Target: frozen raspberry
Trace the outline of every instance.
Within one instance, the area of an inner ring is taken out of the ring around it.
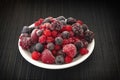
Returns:
[[[52,31],[52,37],[56,37],[58,33],[57,31]]]
[[[54,45],[53,43],[49,43],[48,42],[47,47],[49,50],[53,50],[55,46]]]
[[[46,49],[42,52],[42,56],[41,59],[43,63],[52,64],[55,62],[55,57],[53,56],[51,51],[47,49]]]
[[[43,21],[43,19],[41,18],[33,24],[35,24],[35,26],[37,26],[41,25],[41,24]]]
[[[60,50],[61,48],[61,46],[59,45],[55,45],[55,50]]]
[[[67,20],[67,24],[70,24],[71,25],[75,23],[76,21],[76,19],[75,18],[69,17]]]
[[[65,60],[66,65],[67,63],[71,63],[73,60],[74,59],[68,56],[67,57],[66,55]]]
[[[60,37],[56,37],[55,40],[55,44],[58,45],[62,45],[63,39]]]
[[[51,31],[46,29],[45,31],[44,29],[44,35],[48,37],[51,36]]]
[[[72,38],[70,38],[68,39],[70,43],[74,43],[76,41]]]
[[[29,37],[24,37],[20,39],[20,46],[24,49],[26,50],[29,49],[32,44],[31,38]]]
[[[77,24],[78,22],[81,26],[83,23],[81,20],[77,20]]]
[[[64,62],[64,57],[61,55],[57,55],[55,59],[55,63],[58,64],[63,64]]]
[[[63,20],[65,21],[65,17],[63,16],[58,16],[60,17],[55,18],[60,21]]]
[[[47,28],[45,24],[42,24],[38,27],[41,29],[45,30]]]
[[[41,56],[41,54],[39,52],[36,51],[32,52],[32,53],[31,57],[32,55],[32,59],[36,60],[40,60]]]
[[[34,43],[38,42],[38,38],[39,38],[36,33],[38,29],[34,29],[31,34],[31,38],[33,43]]]
[[[63,45],[65,45],[70,43],[68,39],[63,39]]]
[[[66,31],[72,31],[72,26],[68,25],[66,25],[65,28]]]
[[[81,48],[80,50],[80,54],[83,55],[87,54],[89,51],[85,48]]]
[[[77,52],[76,48],[74,44],[68,44],[63,47],[63,52],[64,52],[69,56],[73,58],[76,54]]]
[[[54,42],[54,38],[52,37],[47,37],[46,41],[47,43]]]
[[[45,43],[46,41],[46,37],[47,36],[43,35],[39,37],[39,43]]]
[[[63,31],[62,33],[62,37],[65,39],[68,39],[70,35],[71,34],[67,31]]]

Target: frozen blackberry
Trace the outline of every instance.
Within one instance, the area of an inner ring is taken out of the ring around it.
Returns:
[[[55,62],[57,64],[63,64],[64,62],[64,57],[62,55],[58,55],[57,57],[56,55]]]
[[[83,34],[83,30],[79,23],[76,23],[72,25],[72,29],[76,36],[82,36]]]
[[[94,37],[94,33],[91,31],[86,31],[85,34],[85,40],[89,42],[88,43],[92,42],[92,41]]]
[[[47,47],[49,50],[53,50],[54,48],[54,44],[53,43],[49,43],[48,42]]]
[[[36,34],[38,35],[36,36],[41,36],[43,32],[42,28],[41,30],[40,28],[39,30],[37,30]]]
[[[63,40],[61,37],[56,37],[55,40],[55,44],[60,45],[62,44]]]
[[[83,42],[82,41],[79,41],[75,42],[75,45],[77,49],[78,50],[84,46]]]
[[[35,50],[41,52],[44,50],[44,46],[40,43],[37,43],[35,46]]]
[[[67,31],[63,31],[62,33],[62,37],[65,39],[68,39],[70,35],[71,34]]]
[[[62,29],[63,25],[60,21],[54,21],[51,25],[54,29],[60,31]]]
[[[88,27],[85,23],[84,25],[83,23],[82,28],[84,31],[85,32],[88,28]]]
[[[55,18],[60,21],[63,20],[65,21],[65,17],[63,16],[58,16],[60,17]]]
[[[22,33],[26,33],[30,34],[34,28],[35,27],[29,28],[28,26],[24,26],[21,32]]]
[[[73,25],[72,24],[76,23],[76,19],[71,17],[70,16],[67,20],[67,24]]]

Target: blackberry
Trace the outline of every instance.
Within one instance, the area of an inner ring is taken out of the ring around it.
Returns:
[[[47,47],[49,50],[53,50],[54,48],[54,44],[53,43],[49,43],[48,42]]]
[[[64,62],[64,57],[62,55],[58,55],[57,57],[56,55],[55,62],[57,64],[63,64]]]
[[[68,39],[70,37],[70,33],[68,31],[64,31],[62,32],[62,36],[64,39]]]
[[[26,33],[30,34],[34,28],[35,27],[29,28],[28,26],[24,26],[21,32],[22,33]]]
[[[71,17],[70,16],[67,20],[67,24],[73,25],[72,24],[76,23],[76,19]]]
[[[61,37],[56,37],[55,40],[55,44],[60,45],[62,44],[63,40]]]
[[[82,36],[83,34],[83,30],[79,23],[76,23],[72,25],[72,29],[76,36]]]
[[[51,25],[54,29],[60,31],[62,29],[63,25],[60,21],[54,21]]]
[[[85,23],[84,25],[83,23],[82,28],[84,31],[85,32],[88,28],[88,27]]]
[[[89,42],[88,43],[92,42],[92,41],[94,37],[94,33],[91,31],[86,31],[85,34],[85,40]]]
[[[44,50],[44,46],[40,43],[37,43],[35,46],[35,50],[41,52]]]
[[[58,16],[60,17],[55,18],[60,21],[63,20],[65,21],[65,17],[63,16]]]
[[[75,45],[77,49],[78,50],[84,46],[83,42],[82,41],[79,41],[75,42]]]

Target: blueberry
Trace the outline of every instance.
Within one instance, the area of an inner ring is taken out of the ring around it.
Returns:
[[[37,36],[41,36],[43,32],[43,30],[39,30],[36,32]]]
[[[92,41],[94,37],[94,33],[91,31],[86,31],[85,34],[85,40],[89,42],[88,43],[92,42]]]
[[[65,21],[65,17],[63,16],[58,16],[60,17],[55,18],[60,21],[63,20]]]
[[[77,41],[79,42],[75,42],[75,45],[77,49],[78,50],[84,46],[83,42],[81,41]]]
[[[89,27],[85,24],[83,24],[82,27],[84,31],[85,32],[88,28]]]
[[[37,43],[35,46],[35,50],[41,52],[44,50],[44,46],[40,43]]]
[[[55,40],[55,44],[60,45],[62,44],[63,40],[61,37],[56,37]]]
[[[76,19],[71,17],[70,16],[67,20],[67,24],[73,25],[72,24],[76,23]]]
[[[30,34],[34,28],[35,27],[29,28],[28,26],[24,26],[22,30],[22,33],[26,33]]]
[[[49,43],[48,42],[47,47],[49,50],[53,50],[54,48],[54,44],[53,43]]]
[[[64,57],[62,55],[58,55],[57,57],[56,55],[55,62],[57,64],[64,64]]]
[[[71,34],[67,31],[63,31],[65,32],[62,32],[62,36],[65,40],[67,38],[68,39],[70,35]]]

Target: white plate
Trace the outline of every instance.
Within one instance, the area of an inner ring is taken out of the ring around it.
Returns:
[[[74,58],[73,62],[66,64],[59,65],[53,64],[47,64],[43,63],[40,61],[33,60],[31,57],[31,53],[21,48],[21,46],[19,44],[20,38],[18,42],[18,47],[21,54],[28,62],[36,66],[48,69],[62,69],[71,67],[81,63],[85,60],[91,55],[95,45],[95,41],[94,38],[90,44],[89,44],[87,49],[89,50],[88,54],[86,54],[82,56],[79,55],[78,57]],[[35,25],[32,24],[32,25],[28,27],[31,27]]]

